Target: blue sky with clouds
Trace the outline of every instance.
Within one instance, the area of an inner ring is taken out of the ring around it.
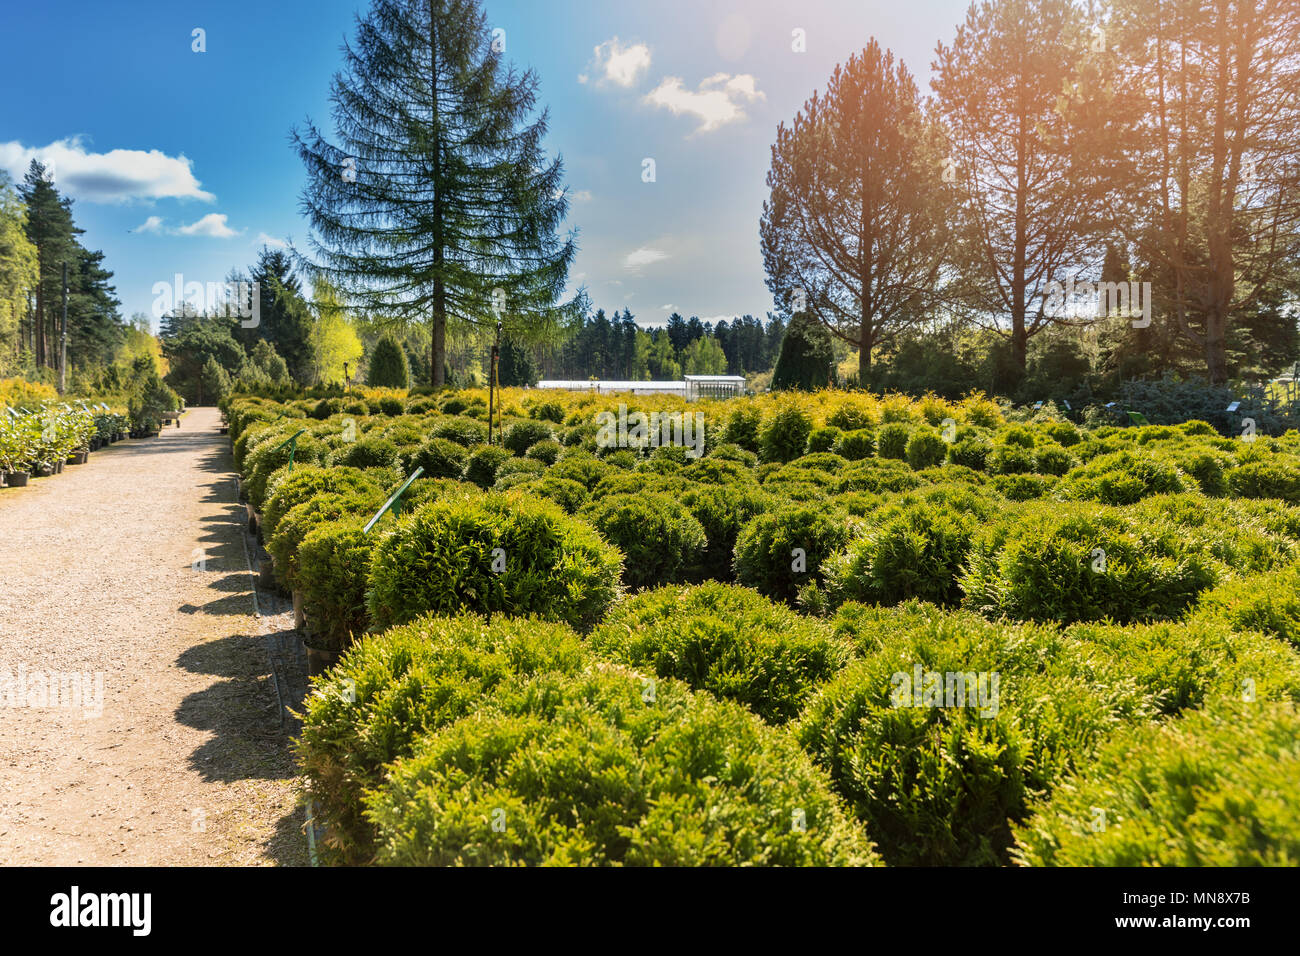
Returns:
[[[906,62],[925,92],[935,43],[950,40],[968,0],[653,0],[483,0],[490,23],[503,29],[508,59],[539,74],[539,101],[550,109],[549,151],[563,155],[572,202],[567,226],[578,228],[580,251],[570,278],[604,309],[630,308],[642,323],[660,324],[672,310],[713,319],[770,310],[757,233],[773,134],[826,79],[834,66],[875,36]],[[150,311],[153,284],[181,272],[188,281],[217,281],[252,262],[263,243],[306,238],[306,224],[298,210],[303,168],[289,146],[289,129],[309,116],[328,129],[328,86],[363,0],[226,0],[222,2],[41,0],[7,5],[0,17],[0,50],[5,92],[0,97],[0,166],[19,179],[33,154],[53,160],[58,185],[76,199],[75,213],[88,247],[104,249],[126,314]],[[194,28],[205,30],[206,52],[192,52]],[[646,158],[655,161],[655,182],[642,181]],[[793,51],[795,30],[804,31],[806,52]]]

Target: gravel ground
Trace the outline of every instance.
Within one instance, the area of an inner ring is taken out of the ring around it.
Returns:
[[[245,555],[257,546],[247,537],[218,410],[200,407],[157,438],[113,444],[56,477],[32,480],[26,489],[0,489],[0,864],[260,865],[305,863],[307,854],[287,743],[294,724],[284,710],[302,697],[301,662],[288,603],[253,587]],[[59,694],[59,705],[41,698],[41,676],[85,674]],[[89,691],[77,707],[64,705],[72,685]],[[18,680],[22,672],[26,694],[5,697]]]

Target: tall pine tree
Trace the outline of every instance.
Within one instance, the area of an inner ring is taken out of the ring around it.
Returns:
[[[356,40],[344,47],[345,67],[333,80],[331,95],[337,140],[332,142],[312,124],[293,135],[310,180],[301,203],[315,230],[310,242],[319,266],[357,310],[372,318],[428,322],[432,384],[443,385],[448,324],[488,329],[501,317],[512,334],[537,338],[556,328],[566,308],[558,305],[576,248],[573,236],[562,239],[556,233],[567,211],[560,159],[547,161],[540,146],[547,129],[547,113],[533,119],[538,81],[532,72],[517,73],[503,63],[504,44],[494,39],[476,0],[375,0],[367,16],[358,20]]]

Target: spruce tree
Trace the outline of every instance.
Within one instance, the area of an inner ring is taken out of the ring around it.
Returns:
[[[576,248],[572,234],[563,240],[556,233],[567,211],[560,159],[547,161],[540,146],[547,129],[547,112],[533,119],[538,82],[531,70],[520,74],[507,66],[476,0],[375,0],[367,16],[358,19],[356,39],[344,47],[345,67],[333,79],[331,97],[337,138],[332,142],[311,122],[293,137],[310,178],[301,203],[315,230],[310,241],[316,264],[357,310],[369,319],[428,322],[432,385],[444,385],[447,329],[490,329],[500,316],[514,333],[534,337],[550,333],[573,305],[557,307]]]
[[[771,384],[773,390],[789,389],[812,390],[835,384],[835,361],[833,343],[830,334],[824,325],[807,313],[796,313],[791,319],[781,343]]]

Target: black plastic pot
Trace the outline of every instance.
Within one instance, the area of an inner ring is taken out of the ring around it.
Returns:
[[[36,468],[33,474],[37,477],[43,478],[52,476],[55,472],[55,466],[43,465]]]
[[[28,483],[29,473],[25,471],[8,472],[4,476],[5,484],[10,487],[25,487]]]
[[[313,677],[323,674],[339,660],[342,652],[316,648],[304,643],[306,653],[308,669],[308,675]]]

